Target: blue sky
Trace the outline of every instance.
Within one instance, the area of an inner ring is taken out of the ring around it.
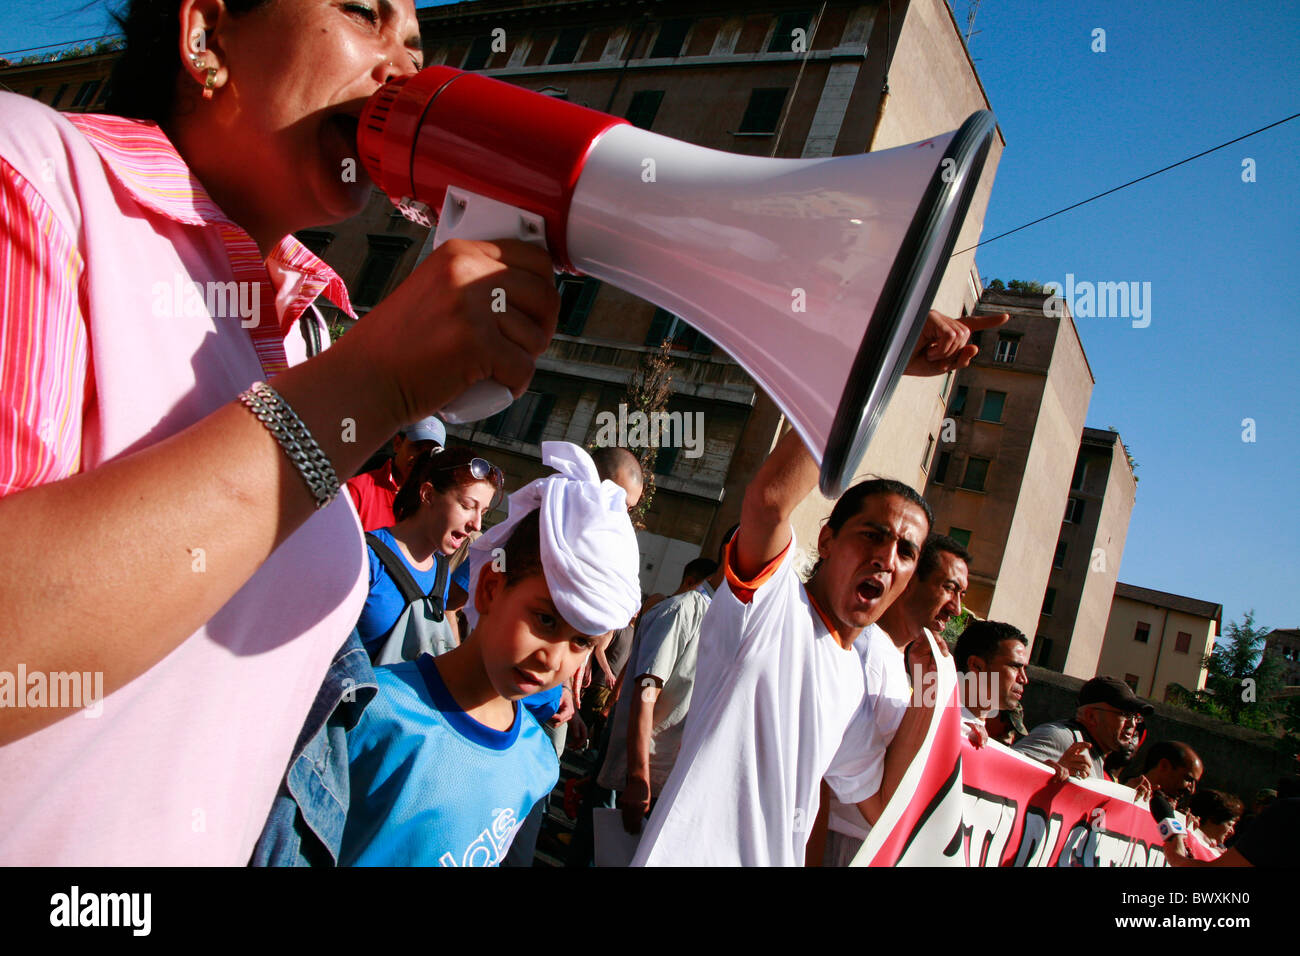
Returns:
[[[1300,627],[1300,509],[1295,498],[1300,468],[1300,322],[1294,279],[1300,259],[1300,119],[980,249],[976,259],[985,278],[1125,282],[1151,283],[1150,326],[1137,329],[1125,318],[1080,318],[1076,321],[1096,379],[1087,423],[1119,430],[1135,457],[1140,484],[1119,577],[1126,582],[1224,604],[1225,624],[1253,606],[1260,622],[1277,627]],[[1034,0],[982,0],[970,48],[1007,142],[983,230],[987,238],[1300,110],[1300,6],[1287,0],[1226,6],[1210,1],[1045,3]],[[82,0],[48,0],[39,4],[0,0],[0,51],[102,35],[110,29],[101,4],[84,11]],[[1242,182],[1242,161],[1254,159],[1255,183]],[[1255,441],[1243,441],[1243,419],[1254,420]],[[958,22],[966,22],[967,0],[953,0]],[[1105,30],[1105,52],[1093,52],[1097,29]]]
[[[1223,604],[1225,624],[1254,607],[1259,621],[1274,627],[1300,626],[1300,507],[1295,498],[1300,460],[1300,406],[1294,398],[1300,365],[1294,283],[1300,250],[1300,120],[1296,120],[979,249],[976,259],[982,276],[1064,282],[1068,272],[1078,280],[1151,282],[1151,322],[1143,329],[1122,318],[1078,318],[1076,322],[1096,380],[1086,423],[1119,430],[1137,462],[1138,490],[1119,579]],[[1193,0],[1170,3],[1112,2],[1081,4],[983,0],[969,48],[1007,141],[983,229],[987,238],[1300,111],[1300,6],[1287,2],[1230,5]],[[1255,183],[1241,181],[1245,158],[1255,160]],[[1242,420],[1255,420],[1255,442],[1244,442]],[[1105,30],[1105,53],[1092,51],[1095,29]],[[966,24],[967,1],[953,0],[958,23]]]

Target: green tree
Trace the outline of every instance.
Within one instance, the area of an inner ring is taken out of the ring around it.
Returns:
[[[672,368],[671,341],[665,340],[657,350],[645,352],[637,368],[629,377],[625,392],[629,415],[640,410],[652,422],[651,413],[665,411],[671,395]],[[644,478],[643,494],[638,504],[630,513],[634,526],[644,528],[644,520],[656,492],[655,467],[658,449],[656,443],[647,442],[646,447],[628,449],[636,455],[641,466]]]
[[[939,636],[952,648],[956,645],[957,640],[970,622],[978,619],[968,607],[964,607],[960,613],[950,618]]]
[[[1204,658],[1203,665],[1208,671],[1206,690],[1197,696],[1205,703],[1213,703],[1214,707],[1198,708],[1236,724],[1262,730],[1272,730],[1279,707],[1274,696],[1281,685],[1278,663],[1263,653],[1266,638],[1271,628],[1256,625],[1253,609],[1246,613],[1242,622],[1229,623],[1224,639],[1219,640],[1211,653]]]
[[[1042,283],[1036,281],[1018,280],[1011,280],[1008,284],[1008,289],[1016,292],[1040,294],[1045,292]]]

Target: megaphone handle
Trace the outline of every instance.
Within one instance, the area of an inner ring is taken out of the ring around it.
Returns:
[[[541,217],[516,207],[455,187],[448,187],[434,238],[434,248],[451,238],[486,240],[504,238],[512,238],[533,242],[546,249],[544,221]],[[460,396],[442,408],[438,414],[449,424],[463,424],[487,418],[507,408],[514,400],[511,391],[497,381],[488,379],[475,383]]]
[[[476,382],[457,398],[442,408],[439,414],[444,421],[450,424],[463,424],[488,418],[508,407],[515,400],[509,389],[494,380],[489,379]]]

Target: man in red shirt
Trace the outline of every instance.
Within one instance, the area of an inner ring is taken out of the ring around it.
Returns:
[[[430,416],[403,429],[394,439],[395,454],[393,458],[371,471],[360,474],[347,482],[346,488],[359,514],[363,530],[369,531],[394,525],[393,500],[419,454],[427,449],[444,446],[446,439],[445,427],[438,418]]]

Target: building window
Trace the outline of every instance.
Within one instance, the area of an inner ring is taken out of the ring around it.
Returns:
[[[1001,422],[1006,392],[986,391],[979,415],[979,420],[987,422],[997,423]]]
[[[1149,643],[1150,628],[1149,624],[1142,622],[1138,622],[1136,626],[1134,638],[1135,642],[1145,643]]]
[[[680,55],[692,21],[688,18],[667,20],[662,24],[650,53],[650,58],[676,57]]]
[[[1051,616],[1053,613],[1055,600],[1057,593],[1056,589],[1050,587],[1046,589],[1044,600],[1042,605],[1041,614],[1045,616]]]
[[[568,335],[581,335],[600,286],[599,280],[587,278],[566,277],[556,280],[561,296],[561,304],[557,332]]]
[[[738,132],[753,134],[770,134],[775,133],[788,88],[767,88],[753,90]]]
[[[932,479],[935,484],[943,484],[951,459],[951,453],[945,451],[940,453]]]
[[[369,249],[367,257],[361,268],[351,300],[353,305],[368,308],[372,307],[380,301],[402,255],[413,241],[408,237],[368,235]]]
[[[1072,477],[1071,490],[1082,490],[1086,478],[1087,466],[1087,462],[1083,460],[1078,460]]]
[[[969,550],[972,533],[969,529],[964,529],[950,526],[949,537],[958,542],[964,549]]]
[[[935,439],[933,435],[928,435],[926,445],[921,463],[921,470],[928,473],[935,444]]]
[[[548,64],[565,64],[572,63],[575,59],[586,33],[585,27],[567,29],[562,31],[553,48],[547,61]]]
[[[57,108],[62,99],[63,95],[68,90],[68,83],[63,83],[58,88],[49,105],[53,108]]]
[[[1191,634],[1187,632],[1178,632],[1176,638],[1174,651],[1183,654],[1188,654],[1190,650],[1191,638]]]
[[[1035,663],[1039,666],[1047,666],[1050,658],[1052,646],[1052,638],[1041,636],[1037,636],[1035,640],[1035,648],[1037,651]]]
[[[321,256],[334,238],[334,234],[326,231],[309,229],[300,231],[294,234],[296,239],[315,255]]]
[[[76,94],[71,104],[70,109],[76,109],[88,107],[93,101],[94,95],[100,85],[100,81],[96,80],[83,83]]]
[[[39,101],[41,94],[43,91],[43,86],[38,86],[32,89],[28,95],[32,98]]]
[[[964,413],[968,397],[969,391],[968,387],[963,385],[957,387],[949,412],[952,417],[961,417]]]
[[[516,440],[531,444],[538,443],[555,401],[555,395],[529,390],[506,409],[486,420],[481,430],[497,437]]]
[[[1051,567],[1059,569],[1064,567],[1067,544],[1065,541],[1058,541]]]
[[[491,55],[491,37],[487,35],[481,35],[475,38],[462,64],[462,69],[468,71],[480,70],[485,67]]]
[[[960,487],[966,490],[981,492],[985,491],[985,483],[990,460],[972,457],[967,460],[965,472]]]
[[[1067,502],[1067,507],[1065,512],[1064,521],[1068,523],[1078,524],[1082,522],[1084,514],[1084,507],[1085,503],[1082,499],[1070,497]]]
[[[660,307],[655,313],[645,344],[649,346],[658,347],[665,341],[669,341],[671,349],[688,351],[701,354],[709,354],[712,349],[712,343],[707,337],[678,317]]]
[[[1019,336],[1000,335],[995,352],[994,361],[1007,364],[1014,363],[1018,349]]]
[[[650,130],[664,96],[664,90],[644,90],[634,93],[625,116],[629,123],[639,128]]]
[[[1131,673],[1125,673],[1124,681],[1129,687],[1136,695],[1138,687],[1139,676]]]
[[[812,11],[798,11],[782,14],[779,18],[773,33],[766,52],[773,53],[785,53],[794,52],[795,29],[803,30],[804,42],[803,46],[805,50],[811,48],[811,39],[809,32],[812,16]]]
[[[666,446],[658,449],[653,470],[655,475],[670,475],[679,453],[679,448],[675,446]]]

